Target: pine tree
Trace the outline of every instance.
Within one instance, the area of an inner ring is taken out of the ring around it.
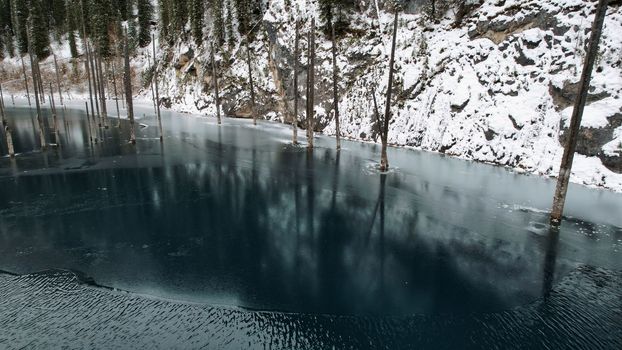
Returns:
[[[138,30],[138,45],[141,47],[145,47],[151,43],[151,20],[152,22],[154,8],[150,0],[137,0],[137,8]]]
[[[28,52],[28,34],[27,30],[28,6],[28,1],[11,1],[11,8],[12,20],[14,31],[17,41],[18,49],[20,54],[24,54]]]
[[[224,44],[225,40],[224,22],[223,17],[223,0],[212,0],[212,4],[213,28],[213,35],[218,46]]]
[[[89,21],[91,24],[91,36],[98,51],[104,58],[110,56],[110,45],[109,30],[108,26],[111,21],[112,13],[110,13],[112,4],[111,0],[92,0],[90,3],[90,14]]]
[[[172,44],[170,41],[171,37],[169,34],[170,30],[171,16],[171,11],[170,0],[158,0],[160,21],[159,25],[160,33],[160,39]]]
[[[183,31],[186,24],[188,20],[188,15],[189,9],[188,4],[188,0],[169,0],[172,1],[172,13],[171,18],[172,30],[170,34],[174,37],[181,35]]]
[[[45,24],[41,0],[30,0],[29,5],[30,11],[27,22],[28,31],[30,32],[30,37],[33,42],[32,43],[33,54],[35,54],[40,61],[48,57],[50,53],[49,49],[50,43],[48,33],[48,29]]]
[[[229,47],[233,47],[235,43],[236,39],[236,37],[233,28],[233,21],[232,10],[231,1],[229,1],[228,0],[226,9],[227,11],[225,26],[226,26],[226,31],[227,39]]]
[[[128,23],[128,28],[127,32],[128,38],[128,45],[130,54],[133,54],[138,46],[138,31],[136,21],[135,19],[129,19],[127,23]]]
[[[335,24],[335,31],[336,35],[341,35],[347,30],[350,24],[350,21],[347,15],[347,11],[355,6],[354,0],[319,0],[319,4],[320,18],[322,22],[322,26],[321,27],[325,34],[330,35],[332,29],[331,24]]]
[[[191,0],[191,10],[190,15],[192,34],[197,45],[200,45],[203,39],[203,26],[204,4],[204,0]]]

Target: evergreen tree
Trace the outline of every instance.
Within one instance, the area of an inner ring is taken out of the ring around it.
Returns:
[[[176,36],[183,33],[184,28],[188,20],[188,15],[189,9],[188,4],[188,0],[169,0],[172,1],[172,14],[171,18],[172,30],[170,34],[173,36]]]
[[[104,57],[108,57],[110,53],[109,23],[111,22],[111,16],[112,4],[111,0],[92,0],[90,3],[90,13],[89,22],[91,22],[91,38],[93,41],[98,52]]]
[[[136,50],[138,43],[138,31],[136,21],[135,19],[129,19],[127,23],[128,23],[128,28],[127,32],[128,36],[128,44],[130,53],[133,54]]]
[[[236,37],[233,28],[233,21],[232,10],[231,1],[229,1],[228,0],[226,9],[227,11],[226,20],[225,24],[226,28],[227,39],[229,47],[233,47],[234,46]]]
[[[10,1],[11,5],[12,22],[17,41],[19,53],[24,54],[28,52],[28,30],[27,26],[28,12],[28,1]]]
[[[213,27],[213,35],[215,39],[216,44],[220,46],[220,45],[224,44],[225,40],[225,36],[223,14],[223,0],[212,0],[212,5]]]
[[[347,30],[350,24],[350,21],[347,14],[347,11],[355,6],[354,0],[319,0],[319,4],[320,18],[322,22],[322,26],[321,27],[325,34],[330,35],[332,28],[331,26],[334,22],[336,35],[341,35]]]
[[[191,0],[191,5],[190,18],[191,22],[192,34],[197,45],[200,45],[203,39],[203,27],[204,5],[204,0]]]
[[[165,41],[171,44],[170,28],[171,18],[171,4],[170,0],[158,0],[159,12],[160,24],[159,22],[160,36],[161,40]]]
[[[153,12],[154,10],[150,0],[137,0],[137,9],[138,31],[138,45],[141,47],[145,47],[151,43],[151,23],[153,16]]]
[[[46,24],[44,19],[42,1],[40,0],[30,0],[28,5],[29,5],[30,12],[28,17],[27,24],[30,39],[32,40],[32,46],[33,52],[37,57],[40,60],[47,58],[50,54],[49,48],[50,44],[48,33],[48,29],[45,24]]]

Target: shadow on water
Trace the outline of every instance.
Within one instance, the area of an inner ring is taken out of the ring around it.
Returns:
[[[620,256],[622,232],[618,218],[601,218],[603,202],[620,210],[620,195],[578,189],[582,201],[569,201],[571,213],[590,205],[581,218],[565,221],[558,233],[547,232],[548,214],[536,208],[546,208],[550,185],[543,178],[521,177],[489,167],[416,152],[391,150],[399,171],[381,174],[368,171],[369,160],[375,157],[372,146],[350,143],[338,154],[321,137],[314,152],[286,144],[283,130],[270,124],[264,129],[249,128],[245,121],[232,121],[220,127],[201,119],[164,117],[165,143],[158,142],[153,119],[140,120],[150,126],[138,131],[138,145],[127,145],[127,125],[103,131],[104,142],[91,145],[82,112],[68,111],[64,118],[60,148],[36,153],[36,138],[26,112],[13,109],[20,155],[13,164],[6,158],[0,159],[0,269],[21,273],[57,268],[80,270],[103,285],[172,299],[240,306],[255,309],[323,314],[400,316],[484,313],[508,310],[546,297],[555,286],[581,264],[616,270],[622,269]],[[530,202],[522,201],[526,191],[530,193]]]

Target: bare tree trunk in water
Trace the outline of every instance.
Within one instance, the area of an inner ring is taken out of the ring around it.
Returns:
[[[108,122],[107,108],[106,99],[106,95],[105,91],[106,85],[102,68],[100,48],[98,46],[96,49],[95,61],[96,63],[96,69],[98,77],[99,83],[100,101],[102,113],[102,118],[104,127],[107,128],[109,127]]]
[[[246,41],[247,55],[247,59],[250,89],[251,103],[251,112],[253,120],[253,124],[257,126],[257,118],[255,108],[255,99],[254,84],[253,80],[251,60],[250,52],[250,48],[249,39],[247,35]]]
[[[2,126],[5,133],[6,143],[7,141],[8,154],[12,159],[15,155],[12,138],[11,131],[6,118],[6,109],[4,103],[4,99],[2,87],[0,84],[0,115],[2,118]]]
[[[52,83],[49,84],[50,88],[50,99],[49,97],[52,114],[53,120],[53,124],[55,139],[57,146],[60,146],[59,130],[58,125],[57,113],[55,104],[53,88]]]
[[[45,136],[44,123],[42,118],[41,111],[39,92],[39,83],[37,80],[36,67],[37,63],[35,58],[33,58],[32,51],[32,44],[30,44],[29,50],[29,54],[31,65],[31,70],[33,81],[34,92],[35,96],[36,106],[37,119],[39,128],[39,135],[41,147],[42,151],[47,149],[47,144]],[[31,40],[28,41],[31,42]]]
[[[338,75],[336,59],[337,57],[336,50],[335,27],[334,22],[331,22],[332,46],[333,75],[333,105],[335,116],[336,140],[336,149],[341,150],[340,127],[339,112],[338,85]]]
[[[153,81],[154,81],[157,112],[158,126],[159,124],[160,141],[163,142],[163,132],[160,108],[159,92],[157,76],[157,66],[158,68],[156,56],[155,36],[152,33],[152,44],[154,63]]]
[[[55,69],[57,84],[58,91],[61,105],[64,105],[63,100],[61,87],[60,78],[58,67],[57,59],[55,54],[53,54]]]
[[[88,128],[87,127],[89,139],[91,144],[93,143],[93,133],[90,115],[89,113],[89,109],[88,102],[85,101],[86,114],[87,118],[87,122]]]
[[[298,102],[299,98],[298,83],[299,49],[299,30],[300,24],[298,20],[296,20],[295,25],[295,32],[294,55],[294,83],[293,81],[294,89],[294,111],[292,120],[293,138],[293,145],[298,144]]]
[[[217,116],[218,124],[221,124],[220,105],[219,91],[218,84],[218,80],[215,63],[214,46],[212,42],[211,49],[211,58],[212,72],[212,76],[214,88],[215,100]]]
[[[114,63],[114,60],[112,60],[112,69],[113,85],[114,97],[116,105],[117,117],[117,127],[120,127],[120,116],[119,103],[117,87],[116,74],[116,67]]]
[[[388,139],[388,131],[391,115],[391,105],[392,89],[394,70],[395,51],[398,22],[398,11],[396,8],[395,13],[392,44],[389,66],[389,77],[386,96],[385,114],[384,117],[382,135],[382,143],[381,158],[380,171],[386,171],[389,169],[389,164],[387,155]]]
[[[100,102],[99,100],[100,96],[100,92],[98,80],[99,79],[96,71],[94,54],[90,46],[87,41],[86,47],[87,47],[88,56],[90,61],[89,64],[90,65],[93,84],[93,92],[95,95],[94,101],[95,103],[95,107],[97,114],[98,122],[98,126],[101,128],[103,125],[102,121],[103,121],[102,115],[100,112],[100,105],[99,107]]]
[[[31,106],[30,94],[28,85],[28,81],[26,73],[25,65],[24,64],[23,58],[20,54],[20,58],[22,66],[22,72],[23,74],[25,87],[27,95],[27,98],[29,106]]]
[[[127,108],[128,117],[130,124],[130,143],[136,144],[136,140],[134,114],[133,107],[132,94],[131,81],[130,70],[129,47],[127,37],[127,30],[124,30],[124,81],[125,93]]]
[[[569,136],[566,141],[558,178],[550,220],[552,224],[558,224],[561,222],[571,171],[577,141],[582,117],[588,93],[593,68],[598,52],[598,47],[608,4],[608,0],[599,0],[593,25],[587,53],[580,82],[578,97],[575,102],[569,128]]]
[[[308,62],[307,85],[307,135],[308,149],[313,149],[314,125],[314,79],[315,69],[314,65],[315,57],[315,19],[311,19],[311,27],[308,36]]]

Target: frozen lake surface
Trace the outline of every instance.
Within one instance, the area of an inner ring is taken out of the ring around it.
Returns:
[[[78,347],[169,347],[260,348],[344,348],[481,347],[485,348],[568,347],[619,348],[622,344],[622,194],[570,185],[566,218],[558,233],[548,231],[548,215],[555,184],[553,180],[517,174],[502,168],[406,149],[390,149],[389,156],[393,171],[381,175],[374,169],[380,146],[346,141],[340,156],[334,150],[334,139],[319,136],[313,152],[289,144],[291,129],[283,125],[226,119],[221,127],[213,119],[164,114],[165,143],[160,144],[154,118],[142,118],[136,147],[126,143],[129,124],[100,131],[105,141],[91,146],[83,112],[72,110],[61,113],[60,147],[38,152],[35,115],[26,108],[8,109],[18,157],[9,160],[3,137],[0,148],[0,269],[9,272],[0,275],[0,330],[0,348],[65,344]]]

